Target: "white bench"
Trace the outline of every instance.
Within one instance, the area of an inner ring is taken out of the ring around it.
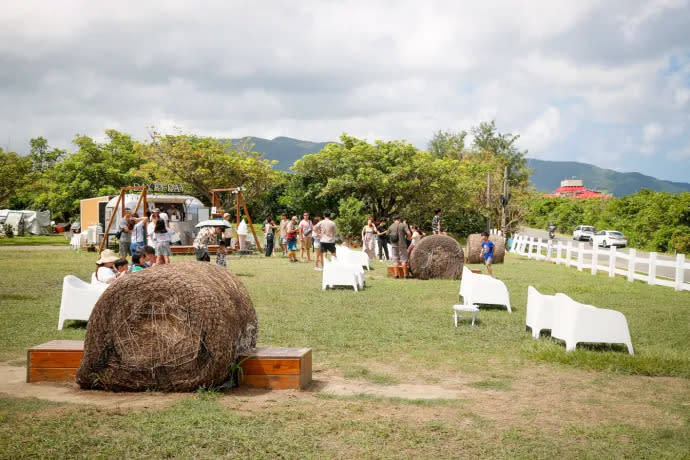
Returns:
[[[634,353],[626,317],[618,311],[599,308],[577,302],[564,294],[556,294],[556,316],[552,330],[551,336],[566,342],[566,351],[575,350],[577,343],[617,343],[626,344],[629,354],[633,355]]]
[[[552,295],[546,295],[539,293],[533,286],[528,286],[527,304],[526,311],[526,326],[529,327],[534,338],[538,339],[542,330],[552,330],[556,316],[556,298]]]
[[[352,265],[345,264],[329,261],[324,258],[324,265],[322,273],[322,290],[326,290],[329,286],[331,288],[335,286],[351,286],[356,293],[360,284],[360,278]]]
[[[566,345],[566,351],[572,351],[576,349],[577,343],[618,343],[625,344],[630,354],[634,353],[626,317],[616,310],[603,309],[577,302],[561,292],[553,296],[541,294],[530,285],[528,291],[526,326],[531,327],[533,338],[538,339],[541,330],[550,329],[552,337],[564,341]]]
[[[509,296],[507,288],[503,282],[490,276],[473,273],[464,265],[459,294],[462,298],[465,305],[485,304],[502,305],[506,306],[508,311],[512,313]]]
[[[370,263],[369,256],[365,252],[361,251],[356,251],[346,246],[342,245],[336,245],[336,256],[340,261],[351,264],[358,265],[364,267],[368,270],[370,270]]]

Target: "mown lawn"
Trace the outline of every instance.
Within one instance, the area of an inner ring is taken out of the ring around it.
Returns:
[[[0,238],[0,246],[44,246],[48,245],[52,246],[57,245],[63,246],[64,245],[69,245],[69,240],[65,238],[65,236],[61,234],[55,235],[32,235],[28,234],[24,236],[16,236],[9,238],[4,236]]]
[[[677,458],[690,455],[690,393],[688,382],[690,375],[690,293],[579,272],[572,268],[512,257],[493,271],[508,284],[514,313],[497,308],[480,311],[479,327],[453,327],[451,305],[458,300],[458,282],[385,279],[385,265],[376,263],[376,270],[368,273],[368,287],[357,295],[350,290],[320,291],[320,274],[309,264],[288,264],[284,258],[232,257],[229,266],[247,284],[259,316],[259,341],[262,345],[312,347],[316,383],[312,391],[256,401],[252,395],[202,393],[166,408],[137,411],[102,409],[7,396],[0,401],[0,447],[0,456],[210,457],[223,456],[276,457],[503,457],[616,457]],[[84,338],[85,323],[69,322],[63,331],[56,331],[62,277],[70,273],[87,280],[93,270],[94,254],[65,251],[42,252],[2,250],[0,260],[0,361],[20,364],[28,347],[51,339]],[[619,310],[627,316],[636,353],[629,357],[622,347],[583,347],[566,354],[563,344],[545,337],[536,342],[524,328],[526,294],[528,284],[549,295],[561,291],[582,302]],[[320,391],[320,385],[334,378],[390,389],[418,384],[458,390],[458,397],[427,401],[359,394],[340,396]]]

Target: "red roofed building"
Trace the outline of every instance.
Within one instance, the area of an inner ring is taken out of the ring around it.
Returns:
[[[594,198],[600,198],[607,199],[612,197],[608,195],[601,192],[589,189],[583,185],[583,181],[578,179],[567,179],[561,181],[561,186],[552,193],[550,194],[545,194],[546,197],[566,197],[579,199]]]

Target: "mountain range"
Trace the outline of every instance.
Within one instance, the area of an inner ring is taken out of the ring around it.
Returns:
[[[582,179],[585,186],[592,189],[606,192],[615,196],[622,196],[635,193],[644,188],[672,193],[690,192],[690,183],[675,182],[662,180],[636,172],[621,172],[602,168],[586,163],[563,161],[549,161],[527,158],[528,166],[535,171],[531,176],[531,181],[537,191],[551,192],[560,186],[560,180],[574,177],[578,179]],[[278,161],[277,168],[286,172],[294,162],[306,154],[318,152],[331,142],[314,142],[284,137],[277,137],[271,140],[255,137],[246,137],[237,139],[230,139],[233,144],[248,142],[254,145],[252,150],[264,154],[265,158]]]

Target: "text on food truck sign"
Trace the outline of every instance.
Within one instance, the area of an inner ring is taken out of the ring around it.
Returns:
[[[166,184],[154,183],[148,184],[142,183],[140,184],[136,183],[132,185],[139,186],[147,186],[149,191],[153,192],[176,193],[184,193],[184,185],[180,184]]]

